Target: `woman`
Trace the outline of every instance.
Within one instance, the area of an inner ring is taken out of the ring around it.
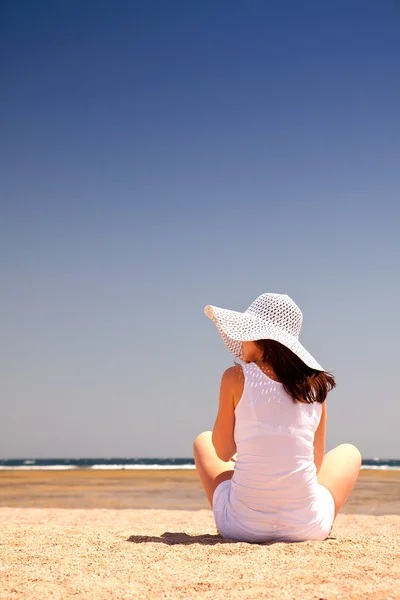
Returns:
[[[361,465],[361,454],[352,444],[342,444],[324,455],[326,430],[326,399],[328,392],[336,386],[334,379],[307,351],[298,340],[303,317],[299,308],[288,295],[267,293],[258,297],[244,313],[208,306],[204,312],[216,325],[224,342],[234,355],[245,363],[227,369],[222,376],[218,412],[213,431],[200,434],[194,442],[194,455],[197,472],[213,511],[217,528],[223,537],[248,542],[322,540],[329,536],[335,518],[355,485]]]

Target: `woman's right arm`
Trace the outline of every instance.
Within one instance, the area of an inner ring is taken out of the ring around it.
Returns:
[[[326,428],[326,400],[322,405],[322,410],[321,415],[320,422],[315,432],[314,441],[314,462],[316,467],[317,475],[319,473],[323,460],[325,452]]]

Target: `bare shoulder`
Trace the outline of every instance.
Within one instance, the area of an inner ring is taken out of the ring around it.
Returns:
[[[236,407],[243,393],[244,383],[244,374],[241,365],[235,365],[225,370],[222,377],[222,381],[221,385],[224,387],[229,388],[233,396],[234,403],[234,407]]]
[[[242,365],[234,365],[225,370],[222,377],[224,381],[233,385],[244,381],[244,377],[243,370],[241,366]]]

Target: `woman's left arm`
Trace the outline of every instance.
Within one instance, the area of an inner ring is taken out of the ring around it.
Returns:
[[[227,369],[223,374],[221,381],[218,412],[214,426],[212,436],[212,441],[218,457],[225,462],[229,461],[236,453],[236,445],[234,439],[235,413],[234,414],[235,407],[234,403],[235,391],[235,384],[237,381],[237,366]]]

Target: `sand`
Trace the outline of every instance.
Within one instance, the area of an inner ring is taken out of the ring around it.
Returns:
[[[291,544],[256,545],[226,541],[217,535],[210,510],[146,510],[23,508],[0,508],[0,599],[59,600],[120,600],[165,598],[228,599],[244,598],[293,599],[368,599],[379,600],[400,599],[400,515],[339,515],[329,539],[323,542],[310,542]]]
[[[0,507],[53,508],[102,508],[198,510],[208,508],[208,503],[195,470],[124,470],[106,471],[83,469],[81,470],[40,471],[30,470],[0,471]],[[400,470],[362,470],[355,487],[343,510],[343,513],[380,515],[391,514],[400,514]]]
[[[328,541],[291,544],[253,545],[228,541],[217,535],[212,515],[195,471],[29,471],[0,471],[0,599],[52,600],[109,600],[202,598],[206,599],[266,598],[273,599],[335,599],[370,598],[374,600],[400,599],[400,471],[362,471],[356,486],[337,521]]]

